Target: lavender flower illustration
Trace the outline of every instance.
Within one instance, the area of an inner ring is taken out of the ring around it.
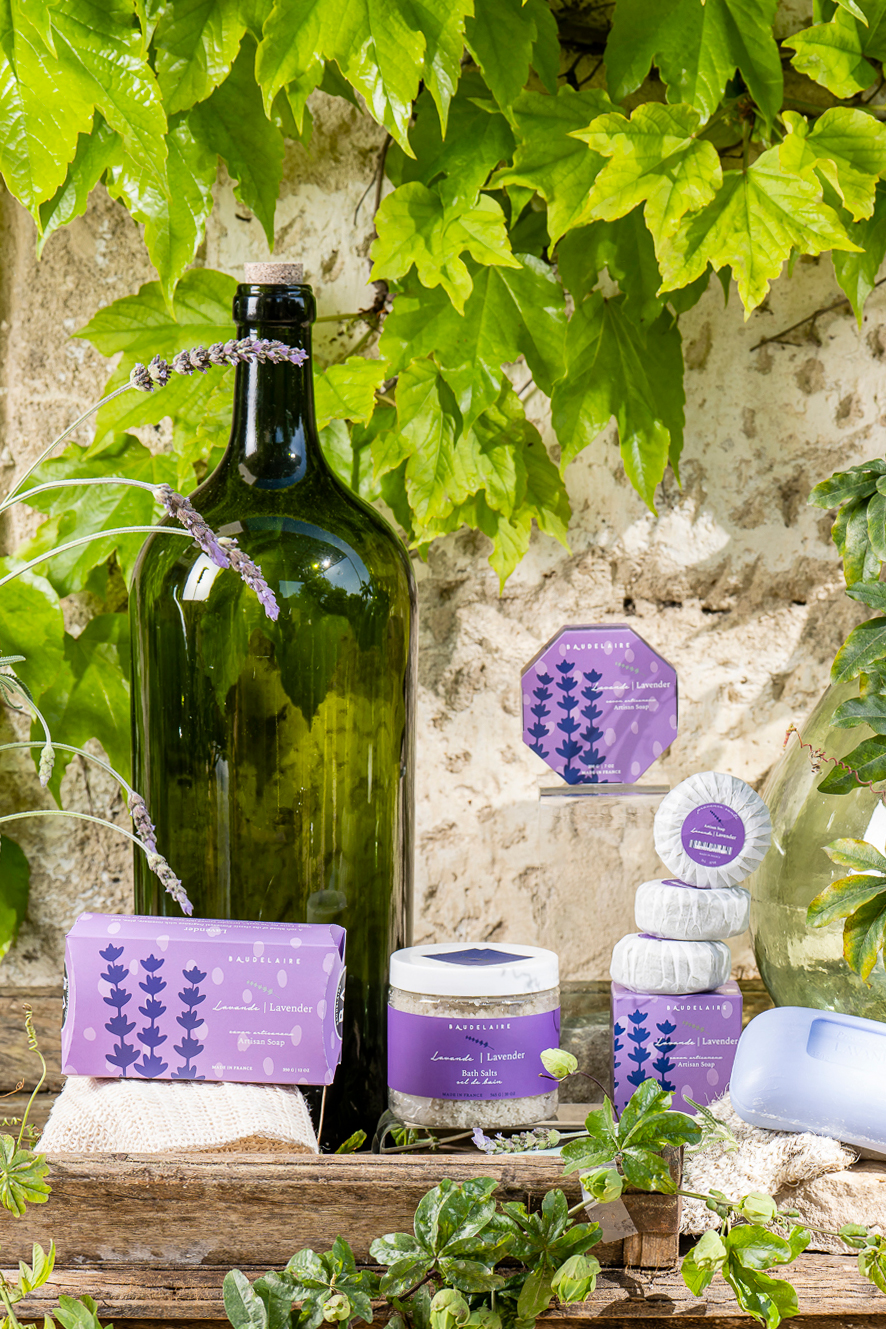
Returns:
[[[580,736],[586,746],[582,760],[586,768],[593,768],[602,764],[605,758],[595,745],[603,735],[603,730],[597,727],[595,722],[602,716],[602,709],[595,704],[602,695],[602,691],[595,686],[602,678],[602,674],[594,669],[583,674],[588,686],[582,689],[582,696],[588,704],[579,711],[587,722],[587,726]],[[596,771],[592,769],[584,778],[584,782],[591,783],[599,782]]]
[[[137,1009],[150,1023],[138,1032],[137,1039],[146,1048],[141,1062],[135,1066],[136,1071],[145,1078],[157,1078],[167,1069],[168,1064],[157,1055],[156,1050],[166,1039],[166,1035],[161,1033],[156,1023],[157,1019],[165,1013],[166,1007],[157,999],[166,986],[166,981],[159,977],[158,971],[166,962],[151,955],[147,960],[140,961],[141,967],[145,972],[145,981],[138,983],[141,990],[147,994],[144,1005]]]
[[[578,698],[573,694],[578,684],[578,680],[573,673],[575,661],[563,661],[554,666],[560,675],[555,684],[561,695],[556,704],[558,709],[564,712],[563,718],[557,721],[556,727],[564,736],[562,743],[555,750],[558,755],[564,758],[566,764],[560,773],[569,784],[585,783],[584,775],[581,769],[573,765],[573,761],[582,755],[582,746],[573,737],[580,728],[580,723],[574,717],[572,713],[578,705]]]
[[[206,994],[199,991],[199,985],[206,979],[206,974],[195,966],[190,969],[181,971],[188,985],[178,996],[185,1009],[176,1019],[185,1032],[180,1044],[174,1045],[174,1049],[184,1060],[184,1064],[172,1073],[172,1079],[205,1080],[204,1075],[198,1075],[196,1066],[191,1064],[204,1049],[204,1045],[193,1036],[193,1032],[203,1020],[196,1008],[205,1000]]]
[[[128,1020],[123,1012],[133,996],[121,986],[129,971],[125,966],[115,963],[122,956],[124,948],[110,944],[98,953],[107,963],[107,968],[99,977],[112,986],[110,994],[103,998],[104,1003],[114,1009],[116,1013],[105,1024],[105,1029],[118,1040],[113,1046],[113,1053],[106,1055],[106,1061],[120,1068],[120,1078],[126,1078],[127,1068],[140,1057],[138,1049],[124,1040],[135,1028],[135,1023]]]
[[[660,1056],[652,1063],[653,1069],[659,1074],[659,1081],[664,1091],[672,1093],[676,1091],[676,1085],[670,1082],[666,1077],[669,1072],[675,1069],[676,1063],[669,1059],[671,1053],[675,1050],[677,1045],[670,1041],[670,1036],[676,1031],[676,1025],[666,1020],[656,1026],[663,1037],[655,1040],[654,1046]]]
[[[615,1058],[618,1053],[623,1051],[624,1044],[620,1041],[625,1032],[625,1028],[620,1023],[616,1022],[613,1027],[613,1051],[614,1055],[613,1066],[614,1071],[621,1065],[621,1061]]]
[[[637,1087],[648,1077],[643,1068],[644,1063],[649,1060],[651,1054],[646,1048],[650,1037],[649,1030],[643,1026],[648,1017],[648,1013],[637,1010],[627,1016],[634,1027],[627,1034],[628,1040],[634,1044],[634,1048],[628,1052],[628,1059],[635,1063],[635,1070],[628,1075],[628,1082]]]
[[[549,732],[549,727],[542,722],[550,715],[550,709],[545,703],[551,699],[552,695],[550,687],[554,680],[551,675],[544,673],[537,676],[537,686],[531,691],[536,701],[530,708],[532,714],[535,718],[535,722],[527,731],[535,740],[529,747],[539,756],[545,759],[548,755],[548,751],[542,747],[542,740]]]

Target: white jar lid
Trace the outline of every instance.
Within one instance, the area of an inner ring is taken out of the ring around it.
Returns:
[[[466,997],[506,996],[548,990],[559,985],[559,965],[557,953],[547,949],[512,943],[502,944],[443,942],[405,948],[393,953],[390,962],[390,983],[393,988],[429,995]]]

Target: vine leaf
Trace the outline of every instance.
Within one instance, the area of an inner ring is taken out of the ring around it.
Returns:
[[[465,22],[465,44],[482,72],[488,86],[499,105],[507,111],[523,93],[531,63],[550,92],[556,92],[560,48],[556,22],[545,0],[483,0]]]
[[[45,245],[51,234],[85,212],[90,194],[120,150],[121,142],[119,135],[111,129],[100,113],[96,112],[91,133],[81,133],[78,139],[76,151],[63,182],[52,197],[41,204],[39,210],[40,234],[37,241],[37,255],[41,256]]]
[[[821,201],[821,187],[811,168],[797,174],[788,174],[781,165],[778,147],[766,151],[745,171],[726,171],[721,188],[708,206],[684,218],[678,230],[657,252],[663,276],[663,291],[685,286],[699,277],[709,262],[715,271],[729,264],[737,281],[740,297],[748,313],[760,303],[792,251],[817,255],[827,249],[857,250],[834,210]]]
[[[281,132],[265,115],[261,92],[255,80],[255,40],[247,34],[228,76],[209,97],[191,110],[188,121],[191,131],[206,150],[223,158],[232,177],[236,180],[235,197],[255,214],[263,227],[270,248],[274,242],[274,217],[282,173],[284,142]]]
[[[651,509],[654,492],[671,457],[676,464],[682,443],[684,399],[681,377],[676,373],[681,357],[681,338],[675,321],[666,313],[648,328],[633,321],[626,315],[624,296],[608,300],[596,292],[577,308],[569,324],[566,345],[567,374],[554,388],[552,401],[553,425],[561,445],[561,469],[596,438],[614,415],[618,424],[621,453],[630,482]]]
[[[881,61],[886,55],[886,12],[880,0],[863,0],[859,8],[870,13],[871,22],[865,17],[860,21],[844,5],[837,9],[830,21],[816,24],[785,40],[783,45],[796,51],[791,62],[796,69],[841,98],[851,97],[869,87],[876,77],[876,70],[865,57]]]
[[[247,25],[239,0],[171,0],[160,17],[154,40],[157,53],[157,75],[168,116],[206,99],[224,79],[237,55]]]
[[[17,666],[15,672],[37,697],[53,684],[63,664],[64,654],[64,620],[57,593],[48,580],[31,571],[19,575],[6,585],[0,598],[0,639],[5,654],[17,654],[26,658]],[[15,560],[3,559],[0,563],[0,573],[5,574],[15,566]]]
[[[557,246],[557,264],[560,277],[577,302],[593,289],[605,268],[625,296],[625,311],[640,324],[654,321],[664,309],[666,297],[659,296],[661,277],[651,236],[643,220],[642,210],[636,207],[631,213],[612,222],[598,221],[567,233]]]
[[[848,233],[861,252],[833,251],[832,258],[837,281],[849,300],[860,326],[865,302],[875,285],[880,268],[886,255],[886,186],[881,180],[876,187],[872,215],[866,219],[847,228]]]
[[[654,62],[658,66],[670,103],[686,102],[694,106],[706,122],[720,103],[727,84],[738,70],[766,122],[770,124],[782,106],[783,83],[779,51],[772,32],[777,0],[710,0],[702,6],[694,0],[619,0],[605,54],[609,92],[618,103],[642,84]]]
[[[513,163],[493,176],[492,185],[510,189],[516,187],[539,192],[548,204],[548,229],[552,245],[568,230],[589,221],[589,192],[605,158],[574,138],[574,132],[586,129],[590,121],[613,108],[607,94],[597,89],[579,91],[563,86],[555,97],[530,91],[522,92],[514,101],[512,114],[519,139]]]
[[[315,411],[318,428],[323,429],[331,420],[367,421],[373,413],[376,391],[386,376],[386,363],[382,360],[370,360],[356,355],[340,363],[331,365],[323,374],[315,378]]]
[[[870,217],[874,209],[875,189],[878,178],[886,168],[886,127],[862,111],[847,107],[829,108],[811,127],[805,117],[787,110],[783,117],[789,133],[780,147],[780,161],[786,170],[800,175],[811,165],[823,183],[831,186],[855,222]]]
[[[649,102],[638,107],[629,120],[618,114],[600,116],[590,127],[571,133],[608,161],[594,182],[588,201],[588,218],[610,221],[624,216],[643,202],[646,225],[658,247],[674,233],[682,217],[709,204],[723,181],[720,161],[712,143],[695,137],[700,127],[700,114],[689,105],[667,106]]]
[[[503,365],[523,354],[538,386],[549,395],[564,372],[564,351],[567,321],[563,291],[548,265],[529,255],[521,254],[516,268],[470,266],[474,286],[460,318],[442,290],[426,291],[414,283],[396,298],[393,311],[387,317],[378,348],[396,374],[412,357],[434,354],[458,402],[466,428],[496,400],[504,378]]]
[[[487,195],[480,195],[473,207],[462,210],[445,204],[438,191],[415,181],[401,186],[383,201],[376,215],[377,238],[372,247],[373,266],[371,278],[396,278],[406,274],[414,263],[420,281],[427,287],[443,286],[458,312],[462,313],[473,284],[471,275],[460,255],[467,251],[479,264],[519,268],[519,261],[511,254],[505,229],[504,215],[499,204]]]
[[[0,961],[5,956],[15,941],[19,929],[26,915],[29,897],[30,869],[28,859],[17,842],[4,835],[0,835]]]

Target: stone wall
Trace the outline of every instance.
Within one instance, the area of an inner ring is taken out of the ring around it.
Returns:
[[[548,768],[521,744],[519,670],[565,622],[628,621],[677,668],[681,687],[680,736],[645,780],[673,783],[699,768],[730,770],[758,785],[779,755],[786,723],[803,720],[826,684],[829,661],[851,625],[864,615],[846,599],[826,515],[804,505],[810,485],[836,468],[883,452],[885,418],[879,398],[886,344],[886,296],[875,291],[860,331],[845,306],[821,317],[783,346],[751,347],[839,296],[829,260],[800,263],[747,323],[734,294],[725,308],[718,282],[682,322],[687,364],[687,426],[681,489],[670,474],[661,489],[657,517],[648,512],[623,478],[611,428],[568,469],[572,505],[571,554],[539,535],[501,597],[483,537],[465,532],[438,543],[426,564],[416,563],[421,608],[416,937],[537,941],[560,951],[565,978],[605,978],[612,943],[632,926],[633,889],[658,869],[651,838],[652,803],[539,799]],[[67,338],[97,307],[133,290],[152,276],[135,225],[98,189],[85,217],[51,239],[40,265],[34,260],[34,225],[10,199],[2,207],[0,462],[3,482],[98,394],[108,365],[84,343]],[[310,152],[290,145],[277,224],[277,259],[304,261],[324,316],[371,305],[367,259],[380,131],[351,108],[316,94],[316,134]],[[121,910],[129,906],[129,853],[124,841],[84,823],[46,819],[17,829],[34,865],[30,919],[0,972],[5,983],[58,981],[63,932],[82,908]],[[242,263],[268,254],[260,227],[223,182],[200,261],[239,275]],[[64,786],[70,805],[123,821],[123,807],[110,786],[74,764]],[[4,809],[38,805],[42,794],[27,760],[7,763],[0,785]],[[737,939],[738,974],[754,972],[749,947]],[[530,413],[547,429],[543,398],[529,398]],[[20,514],[6,547],[29,526]],[[71,605],[71,623],[82,620],[83,606]]]

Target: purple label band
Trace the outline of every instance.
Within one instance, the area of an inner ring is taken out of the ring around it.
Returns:
[[[540,1014],[486,1019],[421,1015],[388,1008],[388,1084],[395,1091],[419,1097],[456,1100],[514,1099],[548,1093],[555,1087],[552,1081],[541,1077],[545,1072],[540,1060],[541,1051],[559,1046],[560,1008]]]
[[[682,846],[687,855],[696,863],[710,867],[728,864],[736,858],[743,848],[746,839],[744,823],[734,810],[721,803],[708,803],[693,809],[684,820],[681,831]]]

